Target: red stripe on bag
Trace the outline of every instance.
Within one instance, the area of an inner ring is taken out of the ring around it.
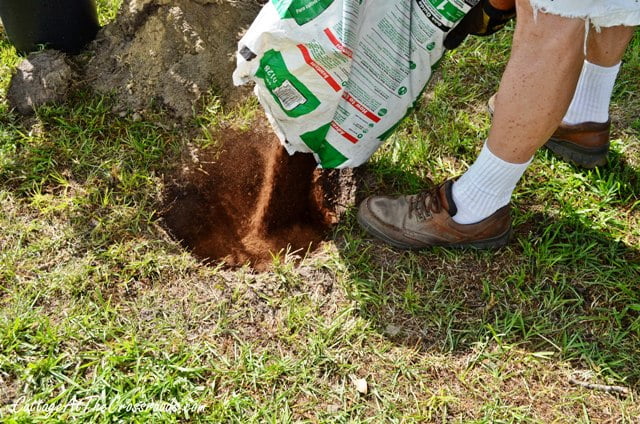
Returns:
[[[306,63],[314,69],[334,90],[334,91],[339,92],[342,88],[341,86],[323,67],[313,60],[308,49],[303,44],[299,44],[298,47],[302,53],[303,56]]]
[[[353,57],[353,51],[347,47],[333,34],[329,28],[325,28],[324,32],[335,47],[342,53],[346,56],[352,59]]]
[[[360,103],[349,93],[345,91],[341,97],[363,114],[370,119],[375,123],[380,122],[381,118],[377,116]]]
[[[359,140],[355,137],[348,133],[342,128],[341,128],[335,121],[331,123],[331,127],[342,136],[349,141],[354,144],[356,144]]]

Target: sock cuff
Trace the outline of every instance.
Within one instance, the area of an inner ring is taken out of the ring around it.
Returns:
[[[606,67],[592,63],[586,60],[585,59],[583,66],[583,71],[590,72],[590,73],[604,76],[609,75],[617,75],[620,69],[622,61],[617,63],[617,64],[610,67]]]
[[[452,197],[457,210],[453,218],[455,222],[462,224],[468,224],[481,221],[508,203],[514,188],[527,167],[531,163],[532,158],[524,163],[510,163],[492,153],[486,142],[473,165],[454,183],[451,192]]]
[[[515,163],[509,162],[505,160],[494,154],[491,150],[488,145],[488,141],[485,141],[482,149],[479,155],[486,155],[492,161],[497,164],[501,166],[510,167],[510,166],[515,167],[528,167],[533,160],[533,156],[523,163]]]
[[[526,163],[514,163],[508,162],[497,156],[489,149],[487,142],[485,142],[481,151],[471,168],[472,172],[465,172],[454,185],[457,192],[461,194],[471,195],[475,192],[477,193],[490,194],[494,196],[505,191],[511,191],[533,159],[533,156]],[[476,175],[482,175],[482,181],[477,180]],[[493,181],[493,184],[485,184],[485,181]]]

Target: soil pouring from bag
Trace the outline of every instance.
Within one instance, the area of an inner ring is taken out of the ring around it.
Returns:
[[[344,198],[356,191],[347,186],[354,179],[344,176],[344,172],[318,170],[313,156],[306,154],[289,155],[265,124],[261,123],[248,132],[225,128],[212,135],[217,144],[209,149],[187,151],[181,167],[164,192],[165,206],[162,217],[168,231],[197,257],[211,263],[223,261],[230,266],[238,266],[250,263],[256,270],[265,270],[272,262],[273,255],[288,251],[303,255],[309,250],[317,247],[337,221],[340,211],[349,200]]]

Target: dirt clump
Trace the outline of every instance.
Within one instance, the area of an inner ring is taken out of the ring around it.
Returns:
[[[40,52],[32,53],[19,64],[7,90],[7,99],[10,106],[22,114],[32,114],[37,107],[47,104],[60,102],[65,99],[77,76],[76,72],[70,64],[65,54],[56,50],[46,50]]]
[[[235,129],[218,130],[214,137],[218,145],[204,150],[192,149],[186,153],[181,167],[167,184],[164,193],[165,207],[161,215],[168,231],[196,256],[210,262],[224,261],[228,266],[237,266],[249,263],[257,270],[265,270],[272,262],[272,256],[287,250],[304,254],[307,250],[318,247],[347,206],[353,203],[355,194],[355,179],[351,171],[318,171],[314,158],[307,154],[289,155],[265,124],[259,123],[246,132]]]

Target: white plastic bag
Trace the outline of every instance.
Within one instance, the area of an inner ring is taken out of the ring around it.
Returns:
[[[444,53],[443,44],[444,36],[479,0],[272,0],[262,10],[239,44],[234,82],[238,86],[253,80],[256,84],[255,91],[274,129],[290,154],[297,152],[313,152],[320,166],[327,168],[356,167],[366,162],[410,110],[431,76],[432,68]]]

